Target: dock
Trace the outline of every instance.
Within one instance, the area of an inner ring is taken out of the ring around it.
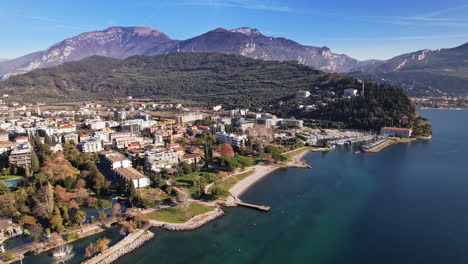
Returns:
[[[268,211],[272,208],[268,206],[264,206],[258,205],[250,204],[242,202],[235,202],[235,204],[241,206],[248,207],[256,209],[263,211]]]

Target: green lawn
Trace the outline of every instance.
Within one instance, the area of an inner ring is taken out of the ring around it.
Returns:
[[[307,151],[314,149],[318,149],[315,147],[306,147],[298,149],[297,149],[288,153],[284,154],[282,154],[288,158],[288,161],[291,161],[293,157],[299,155],[304,152]]]
[[[144,189],[140,189],[140,194],[143,199],[147,199],[153,202],[157,200],[161,200],[162,201],[165,199],[169,198],[169,195],[161,190],[157,188],[146,188]]]
[[[255,172],[255,170],[251,170],[234,176],[233,175],[217,185],[226,190],[227,190],[231,189],[236,183],[242,180],[251,175]]]
[[[171,207],[163,209],[159,211],[148,213],[147,215],[149,219],[165,222],[172,223],[184,223],[193,217],[213,210],[213,208],[204,205],[196,202],[189,203],[187,210],[179,206]]]
[[[204,174],[208,174],[214,176],[215,174],[216,173],[206,172],[193,172],[193,173],[177,176],[174,180],[175,184],[180,187],[184,187],[185,188],[192,194],[194,193],[193,184],[193,180],[195,176],[198,176],[203,173]]]
[[[13,175],[9,175],[5,176],[6,175],[0,175],[0,179],[9,179],[20,178],[24,176]]]

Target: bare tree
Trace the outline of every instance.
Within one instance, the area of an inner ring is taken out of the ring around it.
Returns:
[[[184,208],[188,208],[188,203],[189,195],[185,190],[181,190],[177,192],[177,200],[180,205]]]

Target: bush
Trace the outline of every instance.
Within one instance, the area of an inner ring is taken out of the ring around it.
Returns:
[[[68,233],[66,237],[67,242],[68,241],[75,240],[79,238],[79,235],[75,232],[71,232],[73,233]]]
[[[215,184],[212,189],[211,192],[212,199],[215,200],[221,197],[224,197],[229,195],[230,194],[228,190],[226,190],[217,184]]]
[[[12,261],[14,258],[14,254],[10,251],[4,251],[3,254],[3,259],[5,262]]]

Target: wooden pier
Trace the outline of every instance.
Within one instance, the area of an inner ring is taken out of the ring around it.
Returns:
[[[248,207],[264,211],[268,211],[272,208],[268,206],[263,206],[251,204],[246,203],[242,202],[235,202],[235,204],[242,206]]]

